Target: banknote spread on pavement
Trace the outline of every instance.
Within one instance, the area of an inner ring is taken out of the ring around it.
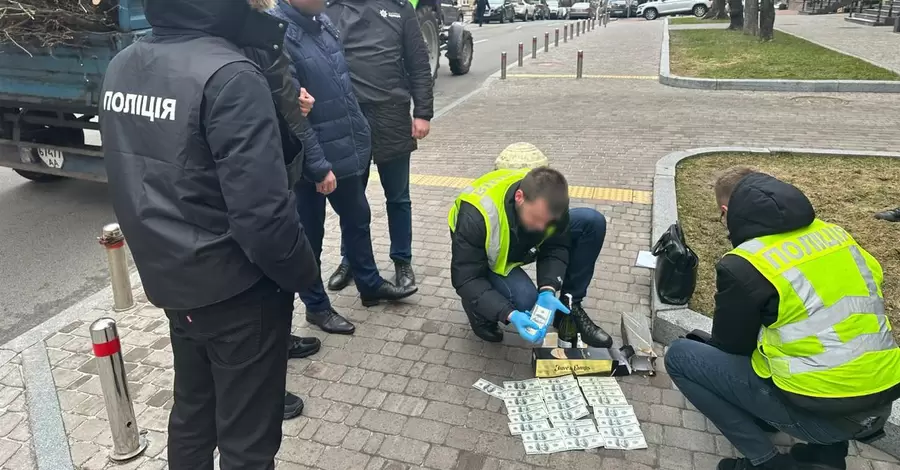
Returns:
[[[503,401],[506,407],[511,434],[520,436],[527,454],[550,454],[559,452],[602,448],[631,450],[648,448],[633,408],[628,402],[615,379],[611,377],[575,376],[502,382],[502,387],[484,379],[477,380],[473,387]]]

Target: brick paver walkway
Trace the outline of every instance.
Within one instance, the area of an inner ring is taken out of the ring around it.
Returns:
[[[653,378],[633,376],[620,381],[640,420],[650,448],[637,451],[601,450],[527,457],[520,442],[509,435],[502,403],[470,387],[480,376],[495,381],[531,377],[529,352],[513,333],[501,344],[484,344],[470,332],[449,279],[449,243],[445,216],[457,190],[427,178],[434,186],[414,186],[414,258],[421,291],[407,303],[363,309],[352,287],[334,297],[334,306],[359,325],[355,337],[329,336],[308,328],[298,307],[294,332],[322,337],[324,349],[314,358],[290,361],[287,387],[307,399],[303,417],[284,423],[284,439],[279,457],[279,469],[396,469],[413,468],[489,470],[550,467],[564,469],[712,469],[722,456],[733,456],[735,451],[705,418],[688,405],[664,372]],[[513,74],[574,73],[575,50],[584,49],[586,75],[646,76],[656,74],[662,22],[616,22],[510,71],[510,80],[497,82],[439,120],[414,157],[413,174],[473,177],[489,170],[497,153],[510,142],[525,140],[539,145],[575,185],[651,191],[654,163],[666,153],[687,148],[732,145],[889,150],[900,145],[900,101],[884,95],[808,95],[693,91],[665,87],[646,79],[603,79],[515,78]],[[110,438],[86,330],[90,320],[110,312],[96,310],[45,338],[75,468],[114,468],[105,460]],[[151,445],[145,456],[121,468],[164,469],[166,418],[172,403],[172,361],[165,317],[138,293],[139,307],[115,316],[119,322],[140,426],[147,430]],[[623,310],[649,314],[649,272],[632,266],[638,251],[650,247],[650,206],[644,203],[578,200],[575,204],[595,207],[609,218],[609,232],[585,307],[609,332],[619,332],[618,317]],[[36,469],[19,360],[15,355],[0,371],[0,466],[12,469]],[[373,234],[379,264],[388,272],[386,220],[378,184],[372,184]],[[900,469],[895,459],[869,447],[853,444],[848,468],[861,470]],[[337,261],[337,236],[327,239],[324,272],[329,272]],[[791,441],[779,434],[777,443],[787,446]],[[331,217],[328,234],[339,230]]]
[[[872,27],[848,22],[843,19],[848,15],[840,14],[832,15],[799,15],[787,17],[779,16],[776,20],[776,28],[789,33],[800,36],[827,46],[864,59],[900,73],[900,34],[894,33],[892,27]]]

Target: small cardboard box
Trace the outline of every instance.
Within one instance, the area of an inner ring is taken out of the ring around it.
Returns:
[[[583,375],[620,376],[631,374],[626,360],[617,349],[585,348],[564,348],[542,347],[533,349],[533,362],[535,377],[542,378],[557,377],[574,374]]]

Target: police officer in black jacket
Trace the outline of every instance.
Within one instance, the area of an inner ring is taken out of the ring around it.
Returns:
[[[414,8],[405,0],[329,0],[326,13],[339,30],[350,70],[355,95],[370,125],[372,138],[372,154],[385,195],[391,245],[389,254],[395,265],[395,285],[406,288],[416,284],[411,264],[412,222],[409,183],[411,153],[417,148],[417,140],[427,136],[433,114],[433,80],[428,53]],[[329,280],[328,287],[333,290],[344,289],[351,279],[349,264],[344,260]],[[365,184],[369,176],[367,172],[363,176]],[[410,117],[410,100],[414,106]]]
[[[174,403],[169,422],[168,463],[173,470],[213,469],[213,449],[219,447],[222,469],[272,469],[280,443],[288,347],[294,292],[305,289],[320,273],[298,217],[285,168],[278,121],[268,85],[256,64],[246,58],[233,41],[250,9],[247,0],[145,0],[146,17],[153,27],[153,35],[125,49],[111,61],[103,87],[100,120],[109,185],[115,213],[130,244],[148,299],[169,317],[175,370]]]

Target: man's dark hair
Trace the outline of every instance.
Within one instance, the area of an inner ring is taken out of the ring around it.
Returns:
[[[745,166],[735,166],[723,170],[717,177],[714,188],[717,204],[727,204],[738,183],[747,175],[757,172],[753,169]]]
[[[560,217],[567,211],[569,206],[568,185],[565,177],[558,171],[548,167],[538,167],[528,172],[521,182],[519,188],[523,193],[525,200],[531,202],[537,199],[545,199],[551,212],[556,217]]]

